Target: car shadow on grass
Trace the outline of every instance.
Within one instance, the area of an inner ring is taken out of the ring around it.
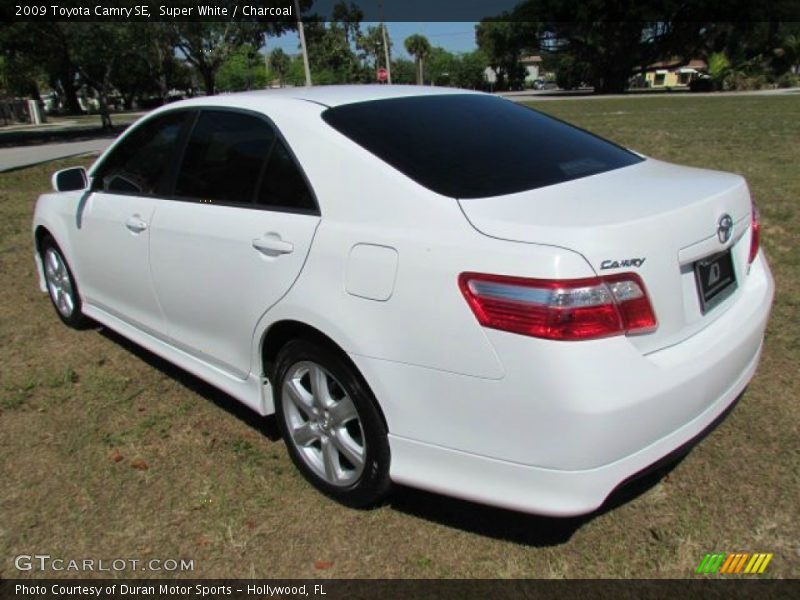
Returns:
[[[446,526],[497,539],[534,547],[557,546],[568,542],[581,527],[598,517],[641,496],[654,487],[678,465],[683,455],[658,468],[625,484],[614,491],[600,508],[590,514],[576,517],[550,517],[528,514],[469,502],[403,486],[397,486],[388,502],[395,510]]]
[[[500,540],[536,547],[556,546],[566,543],[582,526],[607,513],[642,496],[663,480],[686,456],[700,442],[731,412],[745,392],[742,393],[730,406],[698,435],[657,462],[623,482],[611,493],[601,507],[589,514],[576,517],[557,518],[534,515],[488,506],[404,486],[396,485],[384,505],[413,517]],[[281,437],[274,415],[262,417],[224,392],[109,329],[101,326],[99,330],[101,335],[125,349],[165,375],[218,406],[273,442],[279,441]]]
[[[131,341],[110,329],[100,325],[98,332],[110,341],[118,345],[170,378],[229,413],[257,432],[265,436],[273,442],[281,439],[280,433],[274,415],[264,418],[234,398],[208,383],[144,348]]]

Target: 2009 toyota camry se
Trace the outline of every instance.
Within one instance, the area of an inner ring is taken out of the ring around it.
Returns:
[[[648,158],[506,99],[458,90],[397,86],[347,86],[291,89],[192,99],[155,110],[130,128],[89,169],[64,169],[53,176],[55,191],[38,198],[33,226],[40,281],[65,324],[101,323],[221,389],[264,416],[274,412],[292,460],[314,486],[345,504],[364,507],[382,498],[393,481],[485,503],[542,514],[571,515],[593,511],[622,482],[692,442],[722,416],[754,376],[775,286],[759,243],[759,221],[745,181],[738,175],[674,165]]]

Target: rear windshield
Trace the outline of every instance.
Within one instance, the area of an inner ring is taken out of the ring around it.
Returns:
[[[644,160],[635,154],[585,131],[505,99],[485,95],[456,94],[388,99],[349,104],[328,109],[322,115],[327,123],[415,181],[437,193],[456,198],[481,198],[526,191],[628,166]]]

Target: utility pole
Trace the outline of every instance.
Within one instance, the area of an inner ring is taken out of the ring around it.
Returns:
[[[381,28],[387,75],[387,82],[390,86],[392,84],[390,59],[389,54],[389,47],[387,39],[386,28],[384,20],[383,7],[383,1],[379,0],[379,10],[381,21]]]
[[[264,74],[266,75],[267,83],[268,88],[272,87],[272,83],[269,79],[269,54],[267,54],[267,33],[265,30],[264,35]]]
[[[298,0],[294,0],[294,6],[297,17],[297,22],[300,42],[304,65],[305,79],[305,85],[309,87],[313,85],[312,84],[309,63],[307,49],[305,40],[303,23],[301,17]]]
[[[386,69],[387,73],[387,82],[390,86],[392,84],[391,71],[390,59],[389,52],[389,48],[387,40],[386,29],[385,23],[381,22],[381,26],[383,39],[383,43],[385,56]]]

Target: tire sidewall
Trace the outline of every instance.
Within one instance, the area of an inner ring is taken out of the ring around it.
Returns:
[[[390,455],[386,428],[379,412],[373,395],[357,370],[335,351],[318,343],[304,340],[295,340],[287,343],[280,351],[275,364],[273,396],[278,425],[292,461],[307,480],[318,489],[335,500],[352,507],[364,507],[377,503],[390,488],[389,471]],[[366,454],[364,470],[356,482],[346,487],[333,486],[319,477],[307,466],[292,442],[283,408],[282,393],[284,380],[294,365],[303,361],[311,361],[321,366],[337,380],[354,403],[360,419],[366,445]]]

